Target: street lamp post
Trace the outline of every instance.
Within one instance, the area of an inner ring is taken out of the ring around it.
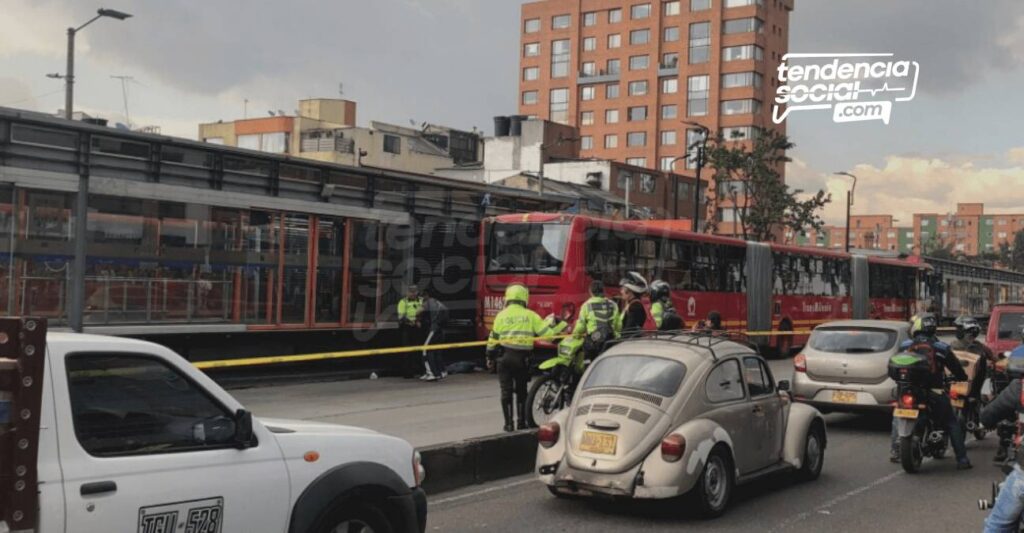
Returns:
[[[80,170],[78,188],[76,196],[74,234],[75,238],[71,288],[68,309],[68,321],[73,331],[82,332],[83,321],[86,260],[87,220],[89,177],[88,172]],[[69,27],[67,31],[67,62],[66,71],[63,77],[65,81],[65,118],[71,120],[73,116],[74,58],[75,37],[77,33],[93,22],[104,17],[122,20],[129,18],[130,14],[110,9],[100,8],[96,16],[76,28]],[[59,75],[50,75],[50,77],[62,77]]]
[[[857,178],[854,174],[844,171],[840,171],[833,174],[852,178],[853,182],[852,187],[848,190],[847,195],[845,239],[845,251],[848,253],[850,249],[850,232],[851,212],[854,201],[854,196]]]
[[[699,216],[701,191],[700,187],[701,183],[701,172],[705,162],[705,152],[709,134],[709,129],[699,123],[687,121],[682,121],[684,124],[696,127],[702,134],[702,138],[699,145],[697,145],[697,155],[695,179],[696,179],[696,188],[694,196],[694,210],[693,214],[694,220],[694,224],[693,231],[700,231],[700,221],[701,217]],[[688,151],[694,146],[687,146]]]

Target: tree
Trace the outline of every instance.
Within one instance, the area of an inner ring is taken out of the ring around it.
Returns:
[[[957,255],[954,250],[954,246],[952,242],[948,241],[938,234],[934,234],[926,241],[922,242],[922,255],[932,257],[939,259],[955,260]]]
[[[733,200],[734,212],[744,239],[759,241],[773,240],[784,229],[790,229],[795,233],[809,230],[820,231],[824,223],[819,214],[821,209],[831,201],[831,195],[822,190],[805,198],[804,191],[790,188],[782,181],[779,169],[790,160],[785,153],[795,146],[785,135],[769,130],[754,140],[749,149],[743,144],[719,136],[710,142],[706,150],[707,165],[714,169],[716,196],[720,199],[729,198]]]
[[[1015,233],[1012,246],[1010,252],[1010,258],[1009,267],[1014,270],[1024,272],[1024,230]]]

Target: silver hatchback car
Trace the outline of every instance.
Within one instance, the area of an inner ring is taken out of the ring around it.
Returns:
[[[823,412],[840,411],[868,411],[889,412],[894,398],[895,384],[888,376],[888,361],[898,350],[901,343],[909,338],[909,323],[900,321],[864,320],[844,320],[821,324],[813,330],[805,347],[794,359],[793,397],[796,401],[813,405]]]

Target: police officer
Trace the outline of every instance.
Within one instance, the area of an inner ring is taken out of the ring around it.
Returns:
[[[501,392],[501,403],[504,419],[504,428],[506,432],[513,431],[513,396],[514,392],[518,419],[518,429],[527,429],[526,406],[527,387],[529,379],[528,362],[533,350],[534,338],[543,336],[556,334],[565,328],[566,324],[553,316],[545,320],[527,307],[529,299],[529,290],[523,285],[515,283],[508,286],[505,295],[505,307],[495,318],[488,341],[486,354],[489,368],[496,361]]]
[[[422,328],[418,318],[424,301],[419,296],[419,291],[417,285],[409,285],[405,298],[401,299],[398,304],[398,317],[403,346],[407,347],[420,344],[422,340]],[[403,355],[403,377],[410,379],[416,377],[418,370],[422,368],[421,359],[417,352],[410,352]]]
[[[645,278],[637,272],[630,271],[620,282],[620,290],[623,306],[618,318],[620,336],[634,336],[643,330],[647,319],[647,312],[642,303],[642,297],[650,290]]]
[[[990,513],[985,522],[984,532],[988,533],[1017,531],[1018,523],[1024,510],[1024,470],[1022,470],[1024,455],[1018,451],[1012,466],[1012,470],[1005,480]],[[1024,382],[1024,350],[1018,347],[1011,354],[1007,363],[1007,371],[1012,379],[1009,385],[988,405],[983,409],[980,415],[981,422],[985,427],[994,428],[1002,421],[1007,420],[1015,421],[1020,415],[1024,414],[1024,392],[1021,387]],[[1015,440],[1021,437],[1019,428]]]
[[[659,331],[672,331],[682,329],[682,320],[675,308],[671,298],[671,287],[668,282],[661,280],[656,280],[650,284],[651,300],[652,300],[651,311],[652,317]]]
[[[573,332],[574,338],[583,340],[584,357],[591,360],[597,357],[603,350],[607,342],[617,336],[616,327],[618,311],[616,304],[604,296],[605,288],[603,280],[593,280],[589,289],[591,296],[581,307]]]

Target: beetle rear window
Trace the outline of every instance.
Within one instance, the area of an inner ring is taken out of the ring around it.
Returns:
[[[633,355],[599,357],[583,386],[583,390],[602,387],[626,388],[654,394],[666,397],[674,395],[678,389],[686,373],[686,368],[682,363],[658,357]]]

